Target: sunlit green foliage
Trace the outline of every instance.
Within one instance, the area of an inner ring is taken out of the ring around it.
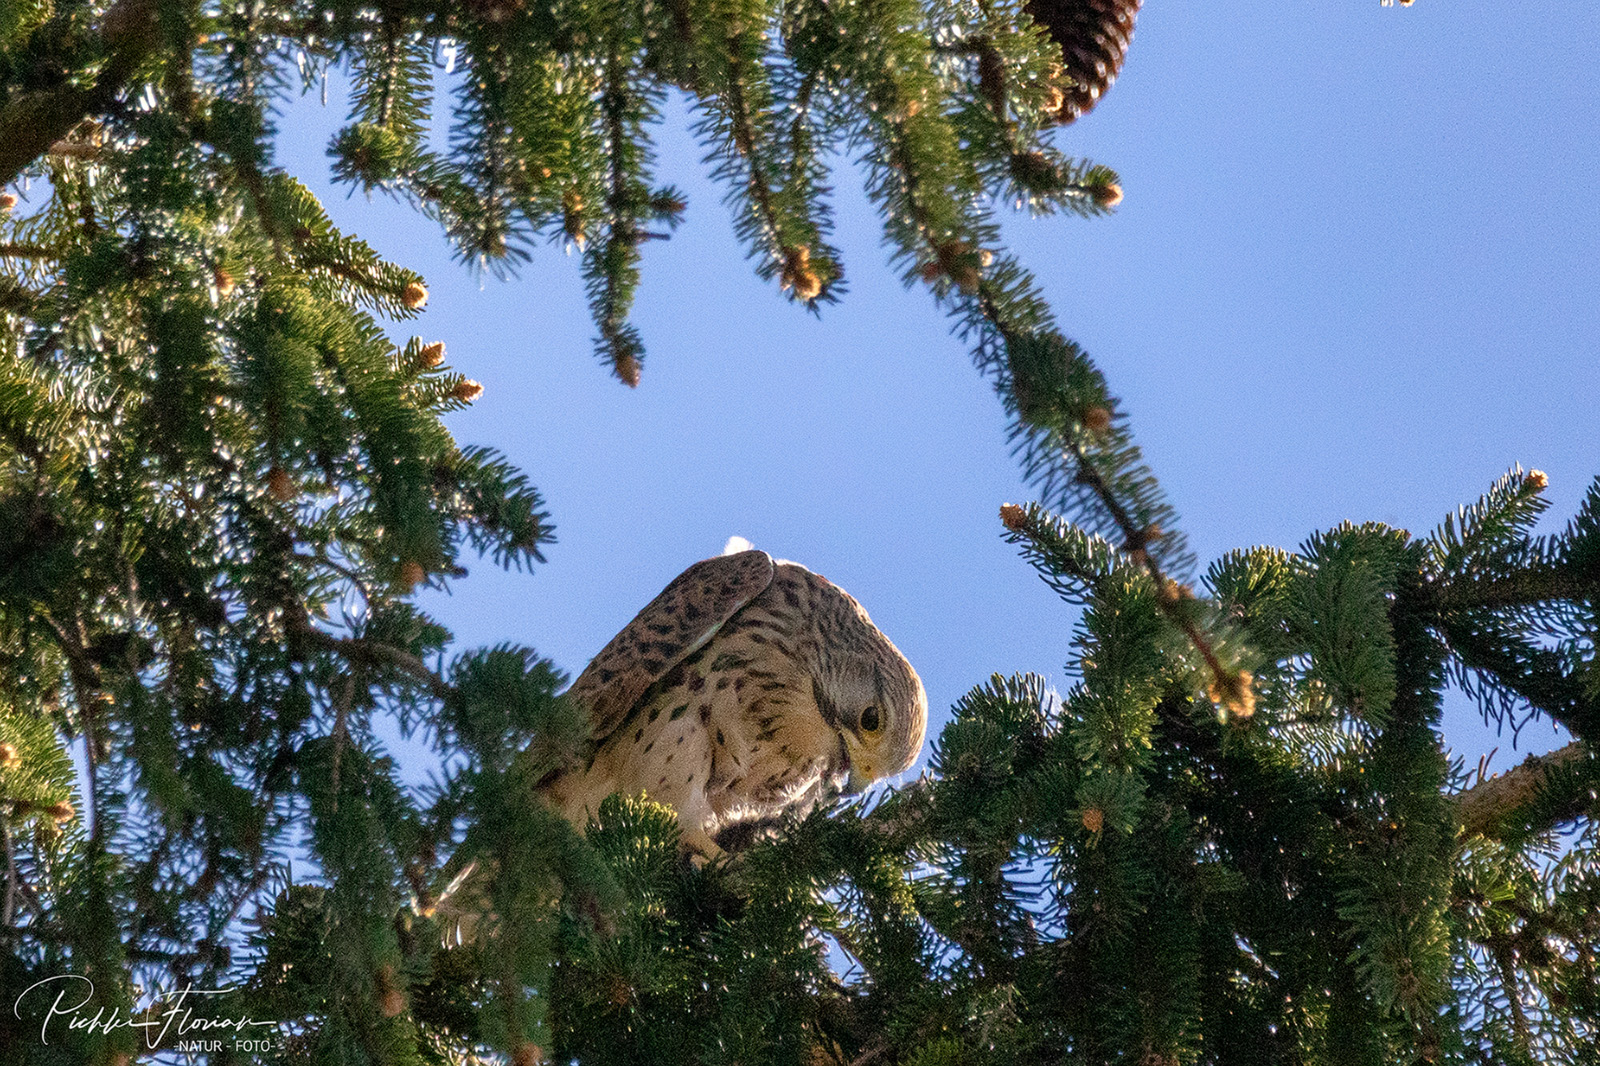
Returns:
[[[270,1020],[272,1061],[535,1063],[1235,1063],[1594,1062],[1600,1005],[1595,736],[1600,729],[1600,482],[1563,535],[1532,539],[1544,478],[1516,470],[1426,539],[1377,525],[1340,525],[1300,547],[1229,553],[1191,588],[1194,561],[1104,376],[1056,324],[1028,271],[1000,245],[997,208],[1099,215],[1121,198],[1113,172],[1060,154],[1043,136],[1061,96],[1059,53],[1019,3],[830,0],[634,3],[32,0],[0,6],[0,183],[0,292],[0,1058],[22,1062],[127,1062],[149,1029],[66,1030],[48,1045],[16,995],[44,977],[91,976],[85,1011],[160,1017],[154,998],[186,985],[227,990],[208,1014]],[[723,863],[682,858],[674,814],[635,796],[609,799],[593,826],[571,827],[542,803],[539,784],[586,742],[560,673],[526,648],[461,649],[408,595],[459,578],[469,550],[510,568],[536,564],[552,531],[536,490],[491,449],[457,444],[438,420],[478,395],[425,338],[388,339],[426,305],[425,280],[340,231],[275,153],[276,104],[326,74],[350,79],[351,115],[328,149],[338,181],[398,197],[441,225],[465,260],[508,271],[550,242],[580,250],[603,363],[629,385],[640,381],[645,341],[628,322],[644,240],[666,238],[686,204],[655,178],[650,133],[668,96],[682,92],[756,271],[790,299],[819,309],[845,292],[828,199],[839,159],[858,160],[897,267],[948,313],[1004,405],[1019,459],[1041,502],[1003,509],[1006,534],[1072,608],[1061,627],[1076,685],[1059,695],[1034,676],[991,679],[957,703],[925,778],[867,807],[834,804]],[[1492,788],[1446,763],[1438,738],[1440,695],[1452,679],[1507,728],[1542,713],[1577,737],[1570,750]],[[433,745],[441,760],[428,788],[407,784],[385,743],[398,730]],[[461,938],[435,905],[469,866],[475,921]]]

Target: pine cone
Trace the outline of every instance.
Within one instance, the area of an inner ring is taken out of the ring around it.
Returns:
[[[1090,111],[1119,73],[1134,32],[1136,16],[1143,0],[1026,0],[1025,9],[1061,48],[1065,73],[1071,78],[1072,84],[1063,88],[1064,100],[1056,112],[1056,123],[1065,126]]]

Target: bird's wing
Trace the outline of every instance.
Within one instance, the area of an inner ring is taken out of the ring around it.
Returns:
[[[592,660],[567,693],[589,712],[591,738],[597,743],[605,739],[624,721],[635,704],[654,683],[708,641],[741,608],[766,589],[773,579],[774,563],[764,551],[752,550],[705,560],[688,567],[649,604]]]

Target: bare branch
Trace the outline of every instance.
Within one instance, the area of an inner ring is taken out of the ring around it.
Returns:
[[[1545,797],[1556,801],[1544,818],[1552,824],[1529,825],[1529,805],[1549,788],[1553,771],[1574,766],[1592,757],[1583,741],[1573,741],[1564,747],[1544,755],[1530,756],[1516,767],[1479,783],[1453,797],[1462,823],[1467,833],[1497,839],[1509,833],[1541,832],[1581,815],[1596,802],[1589,787],[1579,788],[1568,794]]]

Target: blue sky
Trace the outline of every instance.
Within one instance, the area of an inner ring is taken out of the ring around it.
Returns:
[[[1011,220],[1007,239],[1039,276],[1065,329],[1104,369],[1202,560],[1254,543],[1291,547],[1340,520],[1379,520],[1424,534],[1516,462],[1550,474],[1551,530],[1563,524],[1600,468],[1600,313],[1600,79],[1592,62],[1600,12],[1589,0],[1550,0],[1535,7],[1474,0],[1420,0],[1408,9],[1355,0],[1260,4],[1234,0],[1150,0],[1120,79],[1093,114],[1055,135],[1060,149],[1116,168],[1127,198],[1109,219]],[[329,109],[307,96],[283,116],[282,162],[316,187],[339,224],[429,279],[428,312],[404,330],[447,342],[450,364],[486,386],[482,400],[449,421],[459,440],[503,449],[546,494],[560,538],[535,574],[502,573],[485,562],[428,604],[466,645],[528,643],[573,674],[675,574],[734,535],[821,572],[853,593],[917,667],[929,689],[934,737],[952,701],[993,672],[1038,671],[1064,689],[1074,617],[1000,538],[999,503],[1031,499],[1006,448],[1001,407],[924,291],[904,289],[886,266],[879,228],[847,163],[835,175],[850,296],[813,318],[753,277],[676,104],[660,131],[660,176],[690,193],[688,219],[671,241],[648,244],[636,316],[649,350],[640,388],[623,388],[595,362],[576,258],[549,246],[511,282],[476,276],[453,261],[439,232],[404,208],[329,188],[323,147],[344,119],[336,85]],[[1498,768],[1515,758],[1459,699],[1447,715],[1446,738],[1470,762],[1499,742]],[[1523,735],[1522,752],[1559,742],[1537,729]]]

